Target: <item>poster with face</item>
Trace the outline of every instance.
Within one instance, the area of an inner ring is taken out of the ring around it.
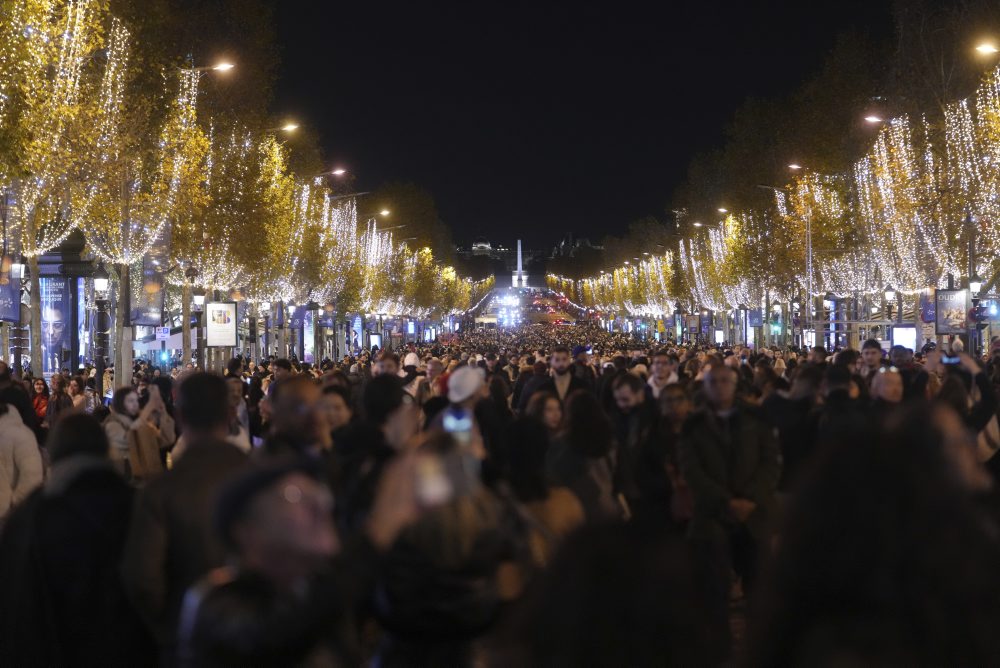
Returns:
[[[53,277],[40,277],[41,335],[43,372],[47,375],[61,370],[63,352],[71,349],[69,298],[66,279]]]
[[[237,343],[237,302],[211,302],[205,304],[206,342],[207,347],[235,347]]]

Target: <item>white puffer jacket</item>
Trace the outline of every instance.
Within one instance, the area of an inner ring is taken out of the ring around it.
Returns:
[[[23,422],[18,412],[8,406],[6,412],[0,416],[0,517],[6,516],[12,507],[24,499],[32,491],[43,482],[43,465],[40,451],[33,432]]]

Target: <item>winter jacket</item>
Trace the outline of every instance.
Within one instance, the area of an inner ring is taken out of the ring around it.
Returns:
[[[6,516],[13,506],[21,502],[36,487],[43,482],[43,468],[41,456],[33,431],[24,424],[18,412],[8,406],[0,418],[0,517]]]
[[[0,666],[129,666],[154,665],[156,651],[135,610],[128,603],[123,592],[118,566],[132,508],[133,491],[106,460],[81,454],[55,462],[45,485],[35,491],[11,512],[0,538]]]
[[[210,570],[223,565],[225,557],[223,548],[213,528],[212,521],[217,494],[228,479],[241,471],[248,461],[247,456],[231,444],[220,441],[191,442],[172,469],[151,481],[138,495],[123,559],[123,578],[127,593],[163,645],[168,646],[174,641],[174,630],[184,592]]]

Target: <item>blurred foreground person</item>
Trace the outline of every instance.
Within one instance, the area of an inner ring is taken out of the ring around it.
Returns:
[[[770,525],[776,509],[776,493],[781,471],[778,447],[773,432],[756,410],[736,401],[737,373],[727,366],[712,365],[704,373],[703,388],[707,402],[705,408],[693,414],[685,425],[681,439],[682,474],[690,486],[694,502],[694,513],[688,530],[693,547],[699,554],[699,562],[706,570],[703,575],[714,592],[711,599],[721,643],[728,637],[728,605],[732,572],[739,576],[745,589],[752,589],[758,570],[758,563],[770,544]]]
[[[104,666],[149,665],[155,662],[155,647],[139,616],[125,596],[118,569],[132,511],[133,490],[117,472],[110,460],[108,442],[99,422],[84,413],[64,415],[52,430],[48,444],[52,465],[48,481],[12,513],[0,537],[0,666]]]
[[[507,633],[500,633],[494,666],[518,665],[569,668],[580,666],[606,667],[717,666],[721,657],[708,635],[703,597],[694,584],[696,580],[687,546],[679,538],[660,533],[650,534],[633,525],[615,524],[588,527],[567,538],[548,570],[526,598],[524,608]]]
[[[825,448],[804,478],[795,505],[789,508],[777,556],[760,588],[759,610],[752,618],[752,649],[748,666],[905,665],[909,666],[990,665],[996,662],[996,630],[1000,624],[1000,545],[996,525],[978,508],[974,498],[990,481],[975,458],[975,441],[950,408],[919,405],[902,413],[894,413],[877,433],[870,430],[868,439],[843,440]]]
[[[261,461],[223,487],[215,514],[215,526],[229,553],[230,564],[209,574],[186,594],[179,627],[179,666],[353,666],[362,664],[352,610],[371,597],[386,551],[395,543],[401,531],[414,522],[421,511],[418,492],[420,457],[403,455],[387,467],[365,527],[354,539],[344,543],[334,528],[331,514],[333,499],[327,487],[320,480],[316,461],[279,459]]]
[[[226,440],[229,432],[229,403],[226,382],[219,376],[207,373],[194,373],[183,380],[179,388],[177,409],[187,444],[185,453],[171,470],[154,480],[139,493],[123,561],[122,573],[128,594],[154,633],[164,653],[164,660],[169,662],[173,649],[178,611],[185,591],[206,572],[223,564],[225,556],[223,548],[212,529],[211,520],[216,495],[221,485],[246,465],[247,456]]]
[[[43,482],[43,465],[41,453],[36,441],[34,432],[23,422],[20,415],[14,407],[0,402],[0,521],[6,516],[12,508],[25,499],[29,493]]]

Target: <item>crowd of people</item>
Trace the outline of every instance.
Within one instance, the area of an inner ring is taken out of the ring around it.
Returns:
[[[3,665],[338,666],[607,665],[985,665],[993,662],[993,632],[1000,618],[1000,577],[993,566],[1000,553],[1000,457],[1000,339],[978,360],[954,344],[919,352],[868,341],[858,350],[787,350],[647,343],[589,326],[530,326],[512,330],[474,330],[450,341],[309,364],[282,358],[233,357],[223,375],[140,360],[106,407],[86,394],[86,375],[20,380],[0,363],[0,659]],[[746,632],[734,633],[734,615],[746,621]]]

